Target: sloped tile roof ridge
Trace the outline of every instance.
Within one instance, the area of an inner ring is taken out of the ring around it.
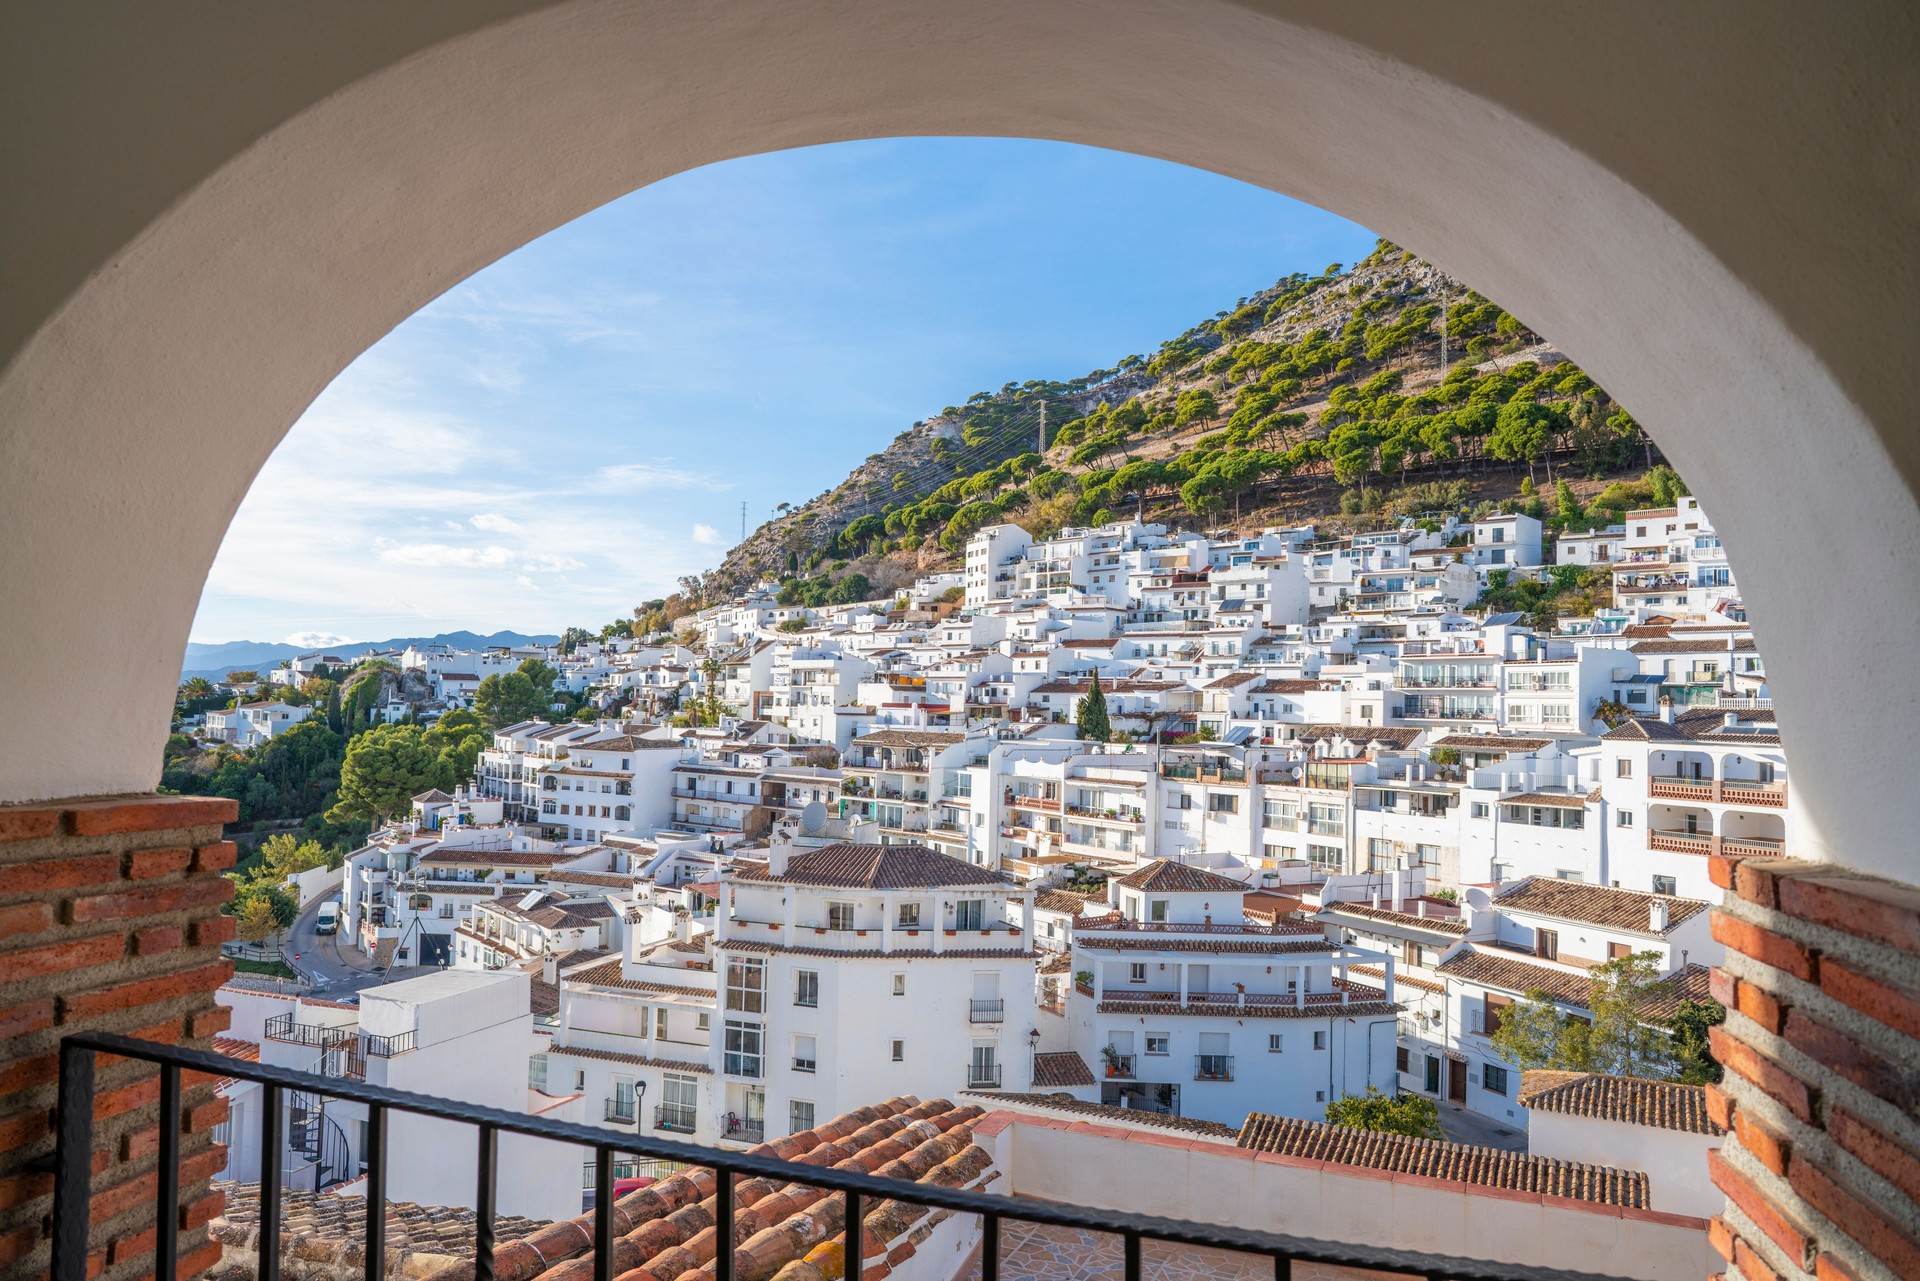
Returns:
[[[1516,1101],[1533,1110],[1651,1127],[1718,1137],[1726,1133],[1708,1114],[1704,1086],[1608,1074],[1535,1070],[1524,1073]]]
[[[886,845],[839,843],[792,855],[783,873],[775,874],[770,867],[735,869],[735,879],[840,888],[931,888],[968,885],[1012,886],[1008,879],[993,871],[920,845]]]
[[[1007,1102],[1096,1119],[1119,1121],[1231,1140],[1238,1133],[1233,1127],[1204,1119],[1163,1114],[1142,1108],[1126,1108],[1075,1099],[1067,1095],[1035,1092],[1025,1093],[979,1091],[965,1092],[966,1096],[992,1101]]]
[[[1249,891],[1250,886],[1207,870],[1165,859],[1156,859],[1142,867],[1120,878],[1118,883],[1124,887],[1162,893],[1193,892],[1243,894]]]
[[[1422,916],[1415,913],[1373,907],[1367,903],[1337,900],[1326,904],[1320,909],[1320,914],[1333,913],[1348,914],[1366,919],[1449,934],[1466,935],[1470,928],[1466,921],[1453,917]]]
[[[1035,1053],[1033,1060],[1033,1084],[1038,1088],[1054,1088],[1095,1085],[1098,1081],[1082,1056],[1076,1051]]]
[[[1497,901],[1502,908],[1641,933],[1667,933],[1711,908],[1706,901],[1533,875],[1499,893]],[[1662,931],[1652,930],[1652,906],[1664,902],[1667,907],[1667,925]]]
[[[1248,1115],[1236,1141],[1240,1148],[1333,1163],[1404,1173],[1456,1182],[1638,1209],[1649,1208],[1649,1183],[1645,1172],[1561,1160],[1485,1147],[1364,1130],[1359,1128],[1253,1112]]]

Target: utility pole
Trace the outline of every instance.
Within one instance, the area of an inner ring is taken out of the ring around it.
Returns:
[[[747,535],[747,518],[748,504],[746,500],[742,500],[741,507],[741,541],[744,542]]]

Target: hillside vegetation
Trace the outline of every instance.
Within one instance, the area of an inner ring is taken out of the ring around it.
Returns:
[[[879,591],[951,562],[973,531],[997,521],[1016,521],[1038,535],[1137,512],[1203,524],[1343,517],[1356,521],[1459,508],[1490,499],[1518,500],[1561,528],[1583,528],[1677,487],[1671,473],[1635,479],[1655,463],[1655,450],[1631,416],[1585,374],[1499,306],[1384,240],[1362,264],[1288,277],[1141,355],[1065,383],[1036,380],[979,393],[902,433],[831,491],[781,513],[750,536],[697,585],[707,599],[772,576],[793,601],[847,599],[856,573]]]

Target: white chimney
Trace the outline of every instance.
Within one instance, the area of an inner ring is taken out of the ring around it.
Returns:
[[[1668,927],[1670,904],[1667,899],[1655,897],[1652,901],[1650,907],[1650,932],[1657,934],[1663,934]]]
[[[1659,701],[1659,713],[1661,721],[1671,724],[1674,718],[1674,704],[1671,696],[1663,695]]]
[[[1723,716],[1723,725],[1729,729],[1737,727],[1739,723],[1739,717],[1736,711],[1726,711]]]
[[[1424,897],[1416,901],[1416,915],[1422,918],[1426,917],[1427,913],[1427,903]]]
[[[542,972],[543,982],[550,985],[557,985],[557,957],[549,952],[542,958]]]

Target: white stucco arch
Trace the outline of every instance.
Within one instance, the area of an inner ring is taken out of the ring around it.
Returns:
[[[1574,356],[1655,432],[1727,536],[1771,671],[1808,830],[1792,834],[1795,849],[1913,880],[1920,857],[1899,803],[1915,739],[1920,453],[1905,418],[1918,390],[1913,15],[1889,2],[1809,17],[1798,5],[1701,4],[1635,24],[1607,6],[1589,18],[1499,2],[1464,11],[1402,0],[1356,7],[1283,0],[962,0],[926,7],[871,0],[731,4],[480,1],[302,8],[128,5],[117,24],[83,29],[57,6],[18,16],[0,86],[9,121],[0,220],[15,241],[0,268],[0,641],[0,801],[146,790],[154,784],[180,652],[208,566],[252,477],[290,424],[336,372],[405,316],[480,266],[608,199],[686,168],[739,154],[859,137],[935,134],[1042,136],[1164,157],[1288,192],[1373,227],[1494,296]]]

